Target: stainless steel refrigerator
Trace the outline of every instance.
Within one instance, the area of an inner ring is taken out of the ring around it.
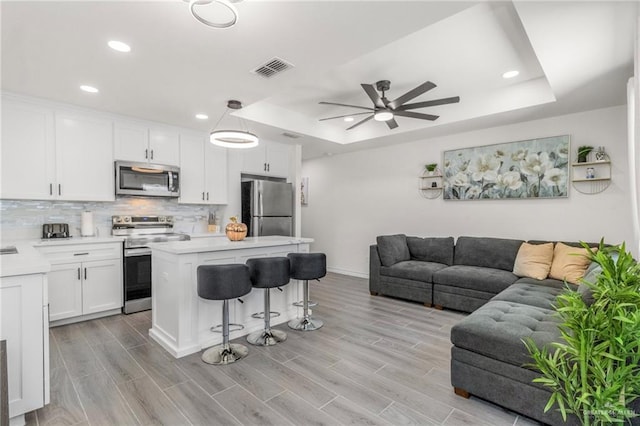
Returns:
[[[242,199],[242,222],[248,226],[248,236],[268,236],[272,235],[293,236],[293,189],[292,184],[288,183],[262,180],[254,180],[241,183]]]

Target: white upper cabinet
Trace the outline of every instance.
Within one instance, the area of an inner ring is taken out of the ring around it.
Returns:
[[[243,167],[242,171],[246,173],[283,177],[289,177],[289,167],[291,151],[291,147],[287,145],[271,142],[266,142],[262,141],[258,147],[248,149],[243,152]]]
[[[149,133],[149,161],[153,163],[171,165],[180,165],[179,152],[179,133],[173,130],[157,128],[150,128]]]
[[[111,201],[115,200],[114,189],[113,142],[113,130],[111,121],[82,115],[66,113],[56,113],[55,122],[57,175],[57,185],[54,189],[57,193],[59,199],[90,201]]]
[[[228,182],[227,178],[228,172],[228,168],[227,149],[216,146],[205,140],[204,156],[205,166],[205,179],[206,199],[207,203],[214,204],[228,204],[228,193],[227,195]]]
[[[227,152],[225,148],[217,147],[211,144],[203,137],[194,137],[182,135],[180,139],[180,164],[181,194],[178,202],[188,204],[227,204]]]
[[[7,199],[54,199],[55,167],[54,116],[52,110],[32,104],[2,99],[2,123],[0,169],[0,198]]]
[[[154,127],[150,128],[142,124],[115,121],[115,159],[136,162],[144,162],[169,165],[179,165],[179,136],[178,132],[167,128]]]

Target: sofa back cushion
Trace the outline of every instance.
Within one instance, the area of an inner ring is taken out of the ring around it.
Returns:
[[[464,236],[458,238],[455,247],[454,264],[461,265],[485,267],[512,271],[517,254],[523,240],[476,237],[468,237]]]
[[[564,280],[570,283],[578,285],[580,280],[585,274],[587,269],[591,263],[586,249],[574,247],[559,242],[555,245],[553,261],[549,275],[553,279]],[[597,248],[592,248],[592,250],[597,250]]]
[[[453,237],[433,238],[407,237],[406,239],[411,258],[413,260],[417,260],[444,264],[450,266],[453,264],[454,248],[454,241]]]
[[[520,277],[529,277],[539,280],[543,280],[547,278],[552,264],[554,249],[554,243],[538,244],[530,244],[525,242],[520,247],[514,265],[513,273]]]
[[[410,253],[408,248],[406,235],[402,234],[378,236],[377,239],[378,250],[381,262],[383,266],[391,266],[399,262],[410,260]]]

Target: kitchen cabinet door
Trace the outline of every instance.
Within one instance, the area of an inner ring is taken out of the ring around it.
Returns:
[[[261,142],[257,147],[246,149],[242,151],[242,162],[243,166],[242,171],[247,173],[256,174],[260,174],[264,175],[267,169],[266,158],[266,142]]]
[[[205,190],[206,194],[205,199],[206,204],[228,204],[228,190],[227,167],[227,149],[213,145],[205,140],[204,151]]]
[[[149,139],[149,131],[147,127],[142,125],[138,125],[133,123],[115,122],[114,129],[114,156],[116,160],[120,160],[136,162],[147,162],[149,158],[149,149],[148,145]]]
[[[243,158],[243,172],[247,173],[287,178],[289,174],[290,148],[288,145],[271,142],[262,141],[258,147],[247,149],[242,152]]]
[[[49,308],[50,322],[82,315],[82,274],[81,263],[75,263],[71,264],[53,264],[48,276],[49,290]]]
[[[28,275],[0,278],[0,339],[6,340],[7,354],[7,374],[9,413],[9,419],[42,407],[48,398],[48,390],[45,386],[44,376],[49,374],[48,365],[45,361],[44,356],[49,357],[48,352],[44,353],[45,346],[48,342],[48,336],[44,336],[44,327],[48,325],[43,315],[43,288],[46,284],[46,276],[42,274]],[[17,424],[14,419],[10,424]]]
[[[178,166],[180,163],[180,157],[179,136],[178,132],[169,129],[153,128],[149,128],[149,160],[151,163],[158,164],[173,165]]]
[[[23,102],[3,99],[2,110],[2,120],[0,174],[1,178],[0,199],[34,199],[45,200],[54,198],[55,169],[54,119],[53,110]]]
[[[55,118],[57,179],[57,194],[59,199],[70,200],[95,201],[114,201],[115,197],[113,154],[113,126],[110,120],[102,119],[67,113],[57,113]]]
[[[183,135],[180,141],[180,203],[195,204],[204,204],[206,199],[205,182],[205,160],[203,157],[203,139],[195,137],[187,137]]]
[[[289,145],[274,143],[269,143],[266,148],[267,158],[266,157],[267,167],[267,171],[269,175],[288,178],[289,173],[290,153],[291,149]]]
[[[83,284],[82,297],[83,315],[109,310],[123,307],[123,289],[121,281],[122,271],[122,262],[119,258],[114,260],[94,261],[82,262],[82,272]]]

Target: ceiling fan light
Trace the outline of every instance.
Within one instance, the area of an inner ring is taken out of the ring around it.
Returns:
[[[227,148],[239,148],[243,149],[258,146],[259,140],[257,136],[249,132],[234,130],[222,130],[210,132],[210,142],[215,145]]]
[[[394,118],[394,116],[392,112],[387,110],[379,110],[381,111],[377,111],[374,115],[374,119],[377,121],[388,121]]]

